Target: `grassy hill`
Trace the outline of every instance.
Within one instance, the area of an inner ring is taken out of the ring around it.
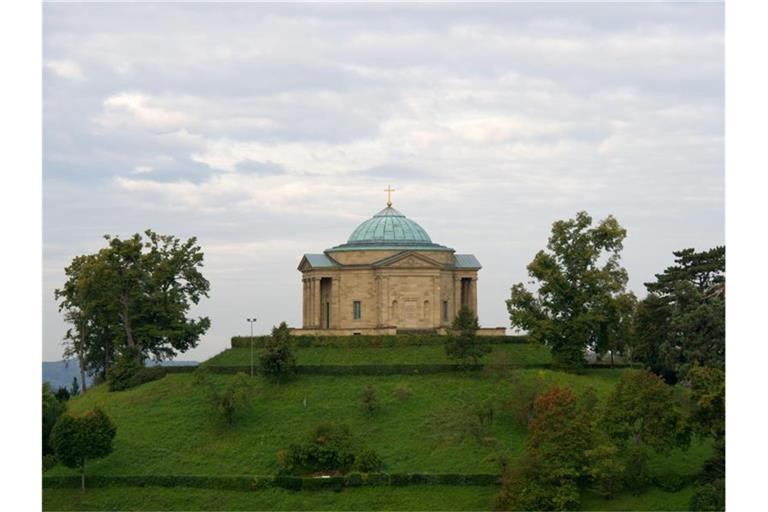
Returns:
[[[522,451],[526,431],[516,426],[504,401],[527,383],[563,383],[580,393],[591,387],[600,399],[607,397],[623,369],[597,369],[577,375],[545,369],[526,369],[423,375],[352,376],[302,375],[280,386],[255,378],[256,391],[251,410],[231,428],[225,428],[210,415],[205,395],[191,374],[172,374],[128,391],[111,393],[102,385],[69,402],[70,411],[81,411],[100,405],[118,425],[114,454],[88,464],[89,476],[189,475],[207,476],[273,474],[278,468],[276,453],[290,444],[302,441],[307,431],[321,423],[346,422],[359,442],[379,453],[389,473],[419,473],[498,474],[500,456],[512,462]],[[185,509],[237,510],[256,509],[391,509],[488,510],[496,486],[416,485],[404,487],[363,487],[332,491],[300,492],[274,488],[246,491],[148,487],[137,494],[127,486],[87,490],[85,497],[71,489],[45,489],[44,509]],[[296,351],[299,364],[385,364],[445,362],[441,346],[367,349],[304,348]],[[632,508],[678,510],[687,506],[686,489],[673,494],[654,489],[641,497],[621,496],[611,502],[585,495],[583,506],[593,509]],[[652,461],[658,479],[668,475],[691,476],[699,472],[710,451],[708,444],[694,444],[690,450]],[[509,364],[540,364],[548,361],[548,354],[536,345],[494,345],[494,354]],[[491,404],[495,412],[493,419],[479,434],[468,427],[467,418],[478,404]],[[233,349],[212,358],[206,365],[244,366],[251,360],[249,349]],[[382,407],[372,415],[365,414],[359,394],[369,385],[375,389]],[[72,475],[76,472],[60,465],[46,472],[45,477]],[[233,376],[215,374],[212,379],[221,385]],[[397,396],[396,389],[410,389],[409,397]]]

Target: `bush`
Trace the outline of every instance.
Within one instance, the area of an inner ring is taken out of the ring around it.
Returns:
[[[689,503],[689,509],[696,511],[721,511],[725,510],[725,479],[718,479],[706,484],[697,486],[694,490]]]
[[[476,332],[479,328],[477,318],[471,310],[464,305],[459,311],[453,322],[450,332],[445,341],[445,345],[446,355],[451,359],[455,359],[466,365],[471,360],[473,364],[477,365],[480,358],[491,351],[491,347],[486,344],[478,343]]]
[[[63,414],[66,409],[66,404],[58,400],[51,390],[49,383],[45,382],[42,387],[42,455],[53,454],[53,449],[50,443],[50,434],[59,417]]]
[[[126,353],[117,358],[116,363],[107,371],[107,381],[109,391],[121,391],[131,388],[135,377],[144,367],[137,352],[133,351],[126,351]]]
[[[438,334],[426,333],[416,334],[378,335],[336,336],[290,335],[290,342],[292,347],[301,348],[315,347],[338,348],[391,348],[413,346],[427,346],[444,345],[447,336]],[[516,336],[478,336],[477,344],[527,344],[528,340],[527,336],[514,335]],[[251,340],[249,336],[233,336],[231,340],[231,348],[249,348]],[[253,341],[255,347],[264,348],[272,336],[254,336]]]
[[[623,483],[624,475],[626,467],[620,458],[617,447],[609,443],[604,443],[584,452],[588,460],[588,472],[593,481],[596,492],[607,499],[611,499],[615,493],[621,490]]]
[[[362,451],[355,456],[354,469],[361,472],[367,473],[381,471],[384,465],[381,459],[375,451],[370,449],[367,449]]]
[[[195,372],[195,384],[204,387],[210,404],[213,416],[218,419],[222,419],[227,426],[233,425],[237,417],[245,412],[250,405],[253,391],[252,382],[244,373],[239,373],[227,381],[223,387],[215,385],[209,377],[207,370],[201,369]]]
[[[42,463],[43,471],[46,471],[56,466],[58,462],[58,460],[52,452],[42,456]]]
[[[369,384],[363,391],[361,395],[362,404],[366,413],[371,414],[379,408],[379,404],[375,389]]]
[[[290,332],[285,322],[281,322],[279,326],[273,327],[271,336],[265,344],[264,351],[260,356],[260,365],[262,374],[268,379],[276,382],[289,377],[295,372],[296,362],[290,347]]]
[[[393,393],[398,400],[402,402],[408,399],[412,394],[412,390],[407,383],[401,383],[394,389]]]

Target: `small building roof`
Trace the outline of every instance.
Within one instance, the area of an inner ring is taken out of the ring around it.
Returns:
[[[470,254],[455,254],[454,257],[455,257],[454,266],[455,268],[468,269],[478,269],[482,268],[482,267],[479,261],[474,255]]]
[[[303,260],[304,259],[314,268],[332,268],[339,267],[339,264],[324,254],[304,254]]]

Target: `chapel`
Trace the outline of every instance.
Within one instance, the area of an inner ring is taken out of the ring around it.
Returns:
[[[341,335],[366,334],[392,334],[415,331],[444,333],[462,306],[468,306],[477,316],[477,281],[481,264],[473,254],[456,254],[454,249],[435,243],[421,226],[391,206],[391,188],[387,188],[388,198],[386,207],[358,226],[345,243],[327,249],[321,253],[304,254],[297,269],[302,273],[303,295],[303,328],[294,330],[294,334]],[[499,333],[494,329],[483,329],[479,334],[504,334],[502,327]]]

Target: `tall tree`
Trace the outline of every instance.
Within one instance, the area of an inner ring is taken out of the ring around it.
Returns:
[[[626,231],[612,215],[593,226],[591,217],[585,212],[579,212],[574,219],[557,221],[553,225],[547,246],[548,251],[539,251],[527,268],[538,287],[535,292],[529,291],[522,282],[512,286],[510,299],[506,301],[512,326],[528,331],[530,340],[548,345],[557,361],[564,365],[576,367],[583,365],[585,348],[591,347],[599,350],[620,345],[615,335],[621,330],[617,325],[621,316],[617,314],[633,301],[624,294],[628,275],[619,263]]]
[[[656,276],[656,282],[646,283],[649,294],[638,306],[634,323],[633,354],[635,359],[673,384],[695,364],[724,369],[725,361],[725,248],[720,246],[699,252],[689,248],[674,252],[676,264]]]
[[[188,319],[189,308],[208,296],[209,284],[200,271],[203,264],[203,254],[194,237],[184,241],[169,235],[160,235],[148,229],[143,235],[136,234],[126,240],[106,235],[108,245],[95,254],[78,256],[66,270],[68,279],[63,287],[55,292],[60,308],[74,327],[67,332],[68,351],[77,355],[92,371],[101,370],[103,375],[119,354],[131,353],[142,363],[147,356],[159,360],[168,359],[195,346],[211,324],[207,317]]]

